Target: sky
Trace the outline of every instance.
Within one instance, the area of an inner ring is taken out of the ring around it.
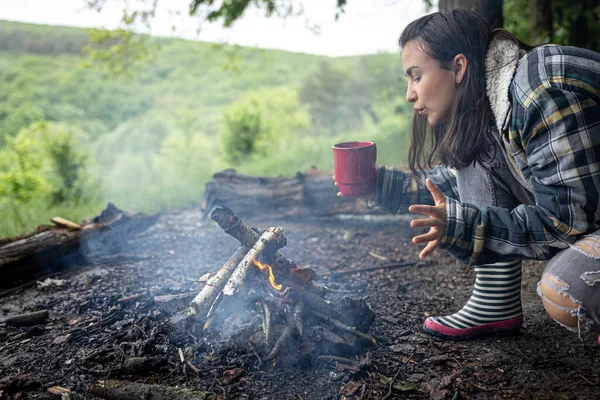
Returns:
[[[189,0],[159,0],[157,14],[150,31],[141,28],[142,32],[158,36],[177,37],[263,48],[272,48],[298,52],[334,56],[367,54],[398,51],[397,40],[403,28],[412,21],[428,13],[423,0],[349,0],[344,13],[335,22],[336,0],[298,0],[304,5],[304,13],[300,16],[284,19],[264,17],[264,12],[251,8],[229,29],[224,28],[218,23],[200,23],[199,19],[187,16]],[[101,13],[86,8],[86,0],[0,0],[0,19],[50,25],[59,25],[113,29],[118,27],[125,2],[121,0],[107,0]],[[311,28],[315,25],[319,27],[317,35]],[[137,0],[129,0],[130,5]]]

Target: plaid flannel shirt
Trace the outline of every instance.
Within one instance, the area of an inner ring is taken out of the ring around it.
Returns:
[[[429,176],[446,195],[447,220],[439,248],[444,248],[465,264],[474,265],[520,259],[548,260],[559,251],[573,244],[581,235],[600,229],[600,54],[579,48],[555,46],[542,46],[534,49],[519,61],[508,90],[511,106],[500,139],[507,151],[508,157],[522,181],[527,183],[535,198],[535,205],[520,205],[512,210],[496,207],[480,207],[460,202],[454,175],[450,169],[438,166],[415,181],[410,174],[394,167],[381,167],[378,171],[376,203],[387,210],[397,213],[406,212],[410,204],[433,204],[432,197],[424,185],[424,179]]]

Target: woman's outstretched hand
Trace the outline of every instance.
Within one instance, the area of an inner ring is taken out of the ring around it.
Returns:
[[[375,191],[370,192],[372,193],[368,193],[363,195],[355,196],[350,196],[352,197],[364,199],[374,199],[375,197]],[[334,184],[337,188],[338,187],[338,183],[335,178],[335,175],[333,176]],[[339,197],[343,197],[344,195],[340,192],[338,191],[336,195]]]
[[[426,187],[432,194],[435,204],[434,206],[424,205],[413,205],[408,208],[409,212],[425,215],[430,217],[428,218],[411,220],[411,227],[430,227],[429,231],[425,234],[414,237],[412,242],[416,244],[425,242],[429,242],[424,249],[419,253],[419,258],[422,259],[434,251],[439,246],[443,234],[446,221],[446,202],[445,197],[438,187],[428,178],[426,180]]]

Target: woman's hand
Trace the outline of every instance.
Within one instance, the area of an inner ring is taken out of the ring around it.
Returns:
[[[374,190],[371,192],[363,195],[355,196],[351,196],[351,197],[363,199],[374,199],[375,197],[375,192]],[[333,176],[334,184],[337,188],[338,186],[338,184],[336,180],[335,179],[335,175]],[[343,197],[344,196],[341,192],[337,192],[337,194],[335,194],[339,197]]]
[[[419,253],[419,258],[422,259],[435,250],[439,245],[443,234],[446,221],[446,202],[445,197],[438,187],[428,178],[426,180],[426,187],[431,192],[436,206],[422,205],[413,205],[408,208],[409,212],[425,215],[430,217],[428,218],[411,220],[411,227],[428,227],[430,228],[428,233],[414,237],[412,242],[416,244],[425,242],[429,242],[424,249]]]

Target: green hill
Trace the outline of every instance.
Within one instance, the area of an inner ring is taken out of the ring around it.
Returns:
[[[82,50],[90,41],[84,29],[0,21],[0,157],[10,161],[0,162],[0,208],[15,217],[0,223],[0,234],[10,234],[30,228],[55,212],[65,212],[64,216],[80,220],[109,200],[127,210],[153,211],[199,204],[205,182],[218,170],[233,167],[245,173],[267,175],[289,175],[314,165],[322,169],[332,169],[331,143],[365,137],[381,142],[379,163],[401,163],[405,161],[409,108],[404,102],[405,83],[398,54],[335,58],[273,50],[224,46],[195,41],[145,37],[146,46],[155,50],[152,59],[135,65],[130,76],[114,76],[101,65],[84,66],[89,59]]]

